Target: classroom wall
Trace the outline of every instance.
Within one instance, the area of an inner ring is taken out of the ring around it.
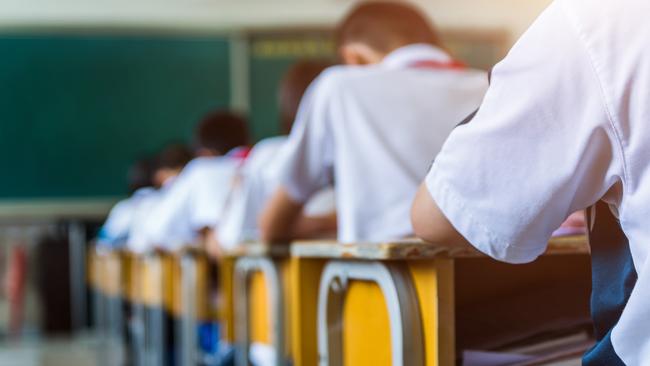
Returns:
[[[193,29],[212,30],[237,30],[254,27],[281,27],[305,25],[332,25],[356,1],[342,0],[174,0],[159,1],[147,0],[93,0],[3,0],[0,4],[0,27],[48,26],[71,27],[79,26],[144,27],[183,30]],[[441,27],[505,29],[509,33],[511,44],[550,2],[550,0],[414,0],[425,8]]]
[[[251,110],[252,132],[256,139],[278,133],[274,88],[287,66],[300,55],[267,55],[256,52],[250,36],[296,28],[330,29],[355,1],[340,0],[0,0],[0,13],[0,95],[6,103],[0,114],[0,164],[11,173],[0,180],[0,201],[25,199],[111,197],[124,195],[126,168],[133,159],[175,137],[187,140],[197,118],[208,108],[230,106]],[[469,34],[505,34],[503,47],[508,48],[551,0],[414,0],[428,12],[438,26],[445,31],[460,30]],[[119,149],[112,150],[114,140],[120,142]],[[118,92],[120,83],[125,85],[125,92]]]

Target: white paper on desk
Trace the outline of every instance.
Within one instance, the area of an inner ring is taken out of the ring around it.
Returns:
[[[469,350],[463,352],[463,366],[505,366],[520,362],[532,360],[535,356],[515,354],[501,353],[478,351],[473,351]]]

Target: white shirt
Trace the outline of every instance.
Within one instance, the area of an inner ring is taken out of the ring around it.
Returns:
[[[611,334],[611,342],[617,355],[628,365],[650,365],[650,269],[647,262],[650,243],[650,65],[650,3],[646,0],[561,0],[553,3],[532,26],[493,72],[492,83],[479,112],[470,123],[455,130],[438,155],[426,181],[429,192],[456,229],[480,250],[497,259],[515,263],[531,261],[544,252],[551,233],[572,212],[590,206],[603,197],[618,213],[622,227],[630,242],[630,251],[638,279],[625,308]]]
[[[194,244],[198,236],[199,231],[204,228],[213,228],[219,221],[236,172],[241,162],[239,158],[224,157],[202,157],[194,159],[188,164],[163,196],[144,224],[146,233],[144,241],[149,244],[158,245],[169,250],[175,250],[187,244]]]
[[[228,200],[223,219],[220,223],[218,229],[219,241],[223,248],[231,249],[245,242],[259,240],[258,218],[267,201],[280,184],[283,163],[287,158],[287,136],[279,136],[265,139],[257,143],[251,151],[242,168]],[[325,189],[308,202],[305,208],[305,214],[313,216],[324,215],[335,211],[334,196],[329,189]]]
[[[101,230],[98,236],[98,240],[100,244],[111,245],[120,245],[126,243],[132,229],[137,210],[144,200],[145,202],[148,196],[156,193],[153,188],[142,188],[135,191],[129,198],[119,201],[111,210],[108,217]]]
[[[479,106],[487,86],[486,73],[479,71],[418,68],[416,64],[424,61],[449,62],[451,57],[439,49],[426,45],[411,45],[399,49],[388,55],[381,64],[370,66],[337,66],[327,69],[310,87],[303,100],[289,142],[290,157],[284,171],[283,185],[294,200],[304,202],[319,189],[333,182],[336,190],[339,240],[343,242],[378,241],[405,237],[414,233],[409,218],[410,205],[420,181],[424,178],[433,158],[453,128]]]
[[[134,253],[145,253],[149,250],[153,249],[155,243],[148,241],[148,228],[146,224],[150,217],[162,200],[163,197],[173,184],[175,179],[172,178],[166,182],[160,189],[154,190],[140,201],[136,209],[134,210],[132,226],[127,241],[127,248]]]
[[[228,200],[223,219],[219,226],[218,232],[220,245],[226,249],[231,249],[247,241],[252,241],[259,238],[259,232],[257,222],[258,217],[265,203],[270,195],[277,187],[278,180],[277,167],[277,161],[282,158],[282,148],[287,140],[285,136],[263,139],[254,146],[240,171]]]

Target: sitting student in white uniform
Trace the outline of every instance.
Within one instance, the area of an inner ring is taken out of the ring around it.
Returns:
[[[145,224],[148,218],[154,211],[156,206],[161,200],[172,185],[175,179],[185,166],[193,157],[191,150],[186,146],[182,144],[174,144],[167,147],[156,156],[153,163],[154,170],[152,178],[153,189],[149,191],[147,195],[142,197],[134,211],[132,221],[128,235],[127,244],[128,249],[137,253],[143,253],[153,248],[152,244],[147,241],[146,228]]]
[[[100,246],[104,246],[114,248],[119,248],[125,245],[131,231],[137,209],[144,199],[155,191],[153,178],[155,167],[155,163],[153,159],[142,159],[134,164],[130,169],[128,175],[130,196],[118,202],[111,210],[106,221],[97,236],[97,242]]]
[[[145,241],[170,251],[177,250],[186,245],[206,246],[211,251],[219,249],[212,245],[206,245],[214,240],[214,229],[219,222],[237,171],[243,162],[248,152],[248,134],[246,120],[239,115],[226,111],[217,111],[207,115],[198,125],[195,131],[196,157],[184,168],[145,223],[147,237]],[[219,255],[215,251],[211,255]]]
[[[308,199],[316,192],[329,184],[335,184],[339,242],[373,242],[402,238],[413,235],[408,212],[419,183],[445,140],[456,124],[480,105],[488,84],[486,72],[465,68],[444,50],[434,29],[419,11],[405,3],[369,2],[358,5],[339,26],[337,34],[339,54],[346,65],[329,68],[310,87],[303,100],[288,143],[288,158],[283,170],[283,179],[262,215],[261,228],[265,241],[286,241],[292,239],[291,228]]]
[[[246,242],[259,240],[258,219],[264,205],[277,187],[281,178],[281,163],[285,155],[282,149],[287,143],[287,135],[263,139],[254,146],[240,171],[218,230],[219,244],[222,249],[231,249]],[[288,135],[294,122],[300,101],[305,91],[313,80],[330,64],[322,61],[299,61],[290,67],[280,84],[279,93],[279,108],[282,132]],[[336,231],[334,195],[332,190],[328,189],[320,193],[317,199],[308,204],[303,215],[295,229],[295,236],[302,238],[321,237]]]
[[[413,205],[413,223],[418,235],[428,241],[448,246],[471,246],[498,260],[513,263],[532,262],[545,251],[550,234],[570,213],[593,205],[602,199],[619,221],[619,234],[600,240],[591,240],[592,276],[592,312],[597,343],[582,359],[585,366],[650,365],[650,270],[648,259],[650,244],[650,102],[650,23],[647,19],[650,3],[646,0],[562,0],[553,2],[522,37],[504,60],[495,67],[490,88],[480,109],[472,121],[454,130],[436,159]],[[607,213],[601,210],[594,216],[592,236],[600,231],[599,225],[609,222]]]

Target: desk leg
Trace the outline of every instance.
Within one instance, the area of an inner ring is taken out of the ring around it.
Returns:
[[[386,306],[374,304],[368,306],[386,308],[388,313],[390,337],[390,363],[394,366],[424,366],[424,354],[422,332],[422,323],[417,294],[409,271],[405,263],[387,262],[332,261],[325,266],[319,287],[318,304],[318,342],[319,362],[320,366],[342,365],[345,360],[343,334],[348,325],[343,323],[346,298],[350,297],[349,284],[353,281],[374,282],[380,289]],[[362,316],[364,308],[357,308],[358,314]],[[366,337],[372,337],[371,333]]]
[[[233,286],[234,276],[234,267],[235,259],[231,257],[225,257],[220,260],[218,264],[219,276],[219,322],[223,325],[222,338],[230,344],[234,344],[235,340],[234,297],[234,290]]]
[[[268,308],[258,310],[266,310],[268,317],[262,315],[268,322],[268,328],[263,326],[259,328],[265,332],[271,329],[271,343],[275,352],[275,365],[280,366],[284,365],[285,345],[284,296],[282,273],[276,262],[269,258],[242,257],[235,263],[234,280],[234,290],[235,318],[237,327],[236,334],[238,349],[236,365],[247,366],[249,362],[249,354],[252,337],[251,326],[251,315],[256,313],[251,311],[255,305],[267,304]],[[257,293],[266,293],[266,300],[258,302],[250,300],[251,279],[254,274],[263,274],[263,280],[257,282],[266,285],[266,291],[260,288]],[[257,335],[263,339],[266,335]]]
[[[179,366],[190,366],[195,364],[197,359],[197,348],[198,343],[197,334],[197,325],[198,321],[197,302],[198,292],[200,287],[197,281],[197,264],[194,258],[188,254],[180,259],[180,265],[181,287],[179,290],[181,297],[180,326],[177,330],[178,337],[180,345]]]
[[[292,345],[292,353],[294,365],[299,366],[313,366],[318,364],[317,333],[317,319],[318,293],[320,280],[323,269],[327,261],[326,260],[291,257],[291,297],[290,306],[292,319],[291,323]]]
[[[430,261],[417,260],[409,262],[409,268],[414,282],[420,305],[423,331],[426,366],[455,366],[455,323],[454,300],[454,263],[452,259],[441,258]]]

